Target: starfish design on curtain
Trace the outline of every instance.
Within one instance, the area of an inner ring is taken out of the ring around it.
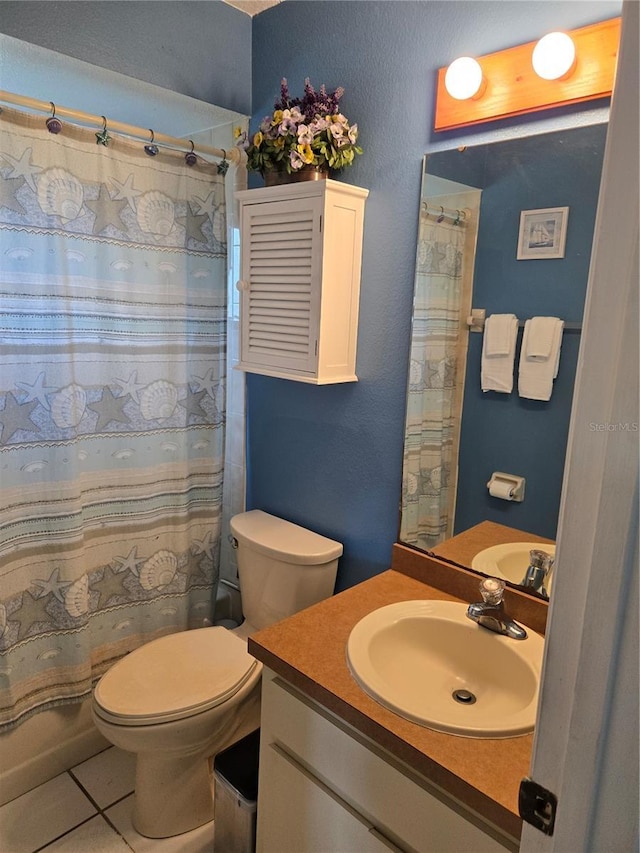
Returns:
[[[133,189],[133,174],[128,174],[126,181],[122,182],[113,177],[109,179],[111,184],[115,189],[116,193],[112,200],[116,201],[125,200],[130,208],[135,211],[135,199],[142,194],[142,190]]]
[[[0,440],[5,443],[17,432],[22,430],[39,433],[41,430],[30,418],[31,412],[36,408],[38,404],[35,400],[30,402],[23,403],[19,403],[11,392],[7,392],[5,399],[5,406],[3,410],[0,410]]]
[[[196,196],[194,198],[194,202],[196,202],[198,206],[197,213],[207,215],[212,221],[213,219],[215,207],[215,195],[212,190],[204,200]]]
[[[22,595],[21,604],[18,610],[14,611],[12,615],[12,620],[20,620],[20,626],[18,634],[18,639],[22,639],[27,636],[31,629],[36,624],[51,624],[52,618],[45,608],[45,598],[36,598],[28,591],[24,591]]]
[[[430,389],[442,389],[442,376],[440,366],[440,361],[433,361],[429,360],[427,364],[428,375],[426,381],[426,387]]]
[[[103,390],[102,399],[86,406],[87,408],[98,414],[98,420],[94,428],[94,432],[99,432],[112,421],[129,424],[129,418],[122,411],[127,401],[125,396],[115,397],[109,386],[105,386]]]
[[[6,153],[2,153],[2,157],[11,164],[12,168],[10,176],[22,177],[32,191],[36,193],[36,186],[34,176],[42,171],[42,167],[31,164],[32,148],[30,147],[24,150],[20,158],[16,158]]]
[[[123,578],[120,573],[116,573],[107,565],[103,570],[102,579],[91,583],[90,588],[92,592],[96,591],[100,594],[99,606],[104,607],[112,597],[127,595],[126,591],[123,587]]]
[[[33,587],[40,587],[36,594],[36,599],[44,598],[50,594],[54,596],[59,602],[64,603],[64,591],[71,585],[72,581],[61,581],[59,578],[60,568],[55,568],[52,572],[48,579],[35,579],[31,582]]]
[[[191,238],[197,242],[206,243],[207,239],[202,232],[202,227],[204,223],[208,218],[206,214],[201,215],[195,214],[189,202],[186,205],[186,216],[177,218],[177,221],[182,222],[185,228],[185,247]]]
[[[187,417],[191,415],[206,419],[208,418],[208,413],[201,407],[201,400],[207,395],[207,391],[203,390],[196,393],[192,392],[189,387],[187,399],[178,401],[179,405],[186,409],[187,413]]]
[[[114,570],[116,574],[119,574],[128,571],[136,577],[139,577],[140,566],[144,564],[145,560],[137,557],[137,546],[134,546],[126,557],[115,557],[114,562],[119,566]]]
[[[204,377],[192,376],[193,384],[197,384],[196,391],[206,391],[209,396],[215,399],[215,387],[217,387],[219,383],[218,379],[214,374],[214,369],[210,368],[207,372]]]
[[[212,531],[208,531],[201,540],[193,539],[192,548],[194,556],[198,556],[203,555],[213,559],[213,554],[216,541],[213,535]]]
[[[35,400],[41,404],[45,409],[50,410],[50,404],[47,398],[47,394],[55,392],[57,390],[55,387],[45,386],[45,378],[46,374],[43,370],[38,376],[33,384],[28,383],[24,381],[15,381],[17,387],[26,392],[27,396],[22,402],[24,404]]]
[[[133,371],[126,380],[115,378],[114,381],[119,385],[122,392],[121,397],[128,394],[136,404],[140,404],[139,392],[147,386],[143,383],[139,383],[137,379],[138,374],[137,371]]]
[[[119,231],[125,233],[126,229],[120,217],[120,213],[127,205],[127,200],[112,199],[107,188],[104,184],[100,184],[99,194],[97,199],[91,200],[85,200],[85,204],[95,215],[95,219],[93,229],[93,234],[97,235],[110,225]]]
[[[26,213],[24,206],[16,199],[16,194],[25,182],[23,177],[17,178],[4,178],[0,184],[0,207],[4,207],[17,213],[22,214]]]

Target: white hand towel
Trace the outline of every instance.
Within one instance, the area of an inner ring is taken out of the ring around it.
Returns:
[[[517,317],[512,314],[495,314],[489,316],[485,322],[481,367],[481,386],[483,392],[492,391],[503,393],[511,393],[513,386],[513,373],[518,322]]]
[[[534,317],[527,321],[529,324],[529,333],[527,337],[526,354],[527,359],[535,361],[544,361],[550,357],[552,348],[554,345],[558,318],[552,317]]]
[[[553,382],[558,372],[564,322],[556,317],[537,317],[526,321],[523,338],[519,367],[518,391],[521,397],[543,401],[549,401],[553,388]]]
[[[485,322],[483,347],[484,355],[487,357],[508,356],[511,350],[513,335],[513,324],[514,320],[517,328],[517,318],[512,314],[494,314],[489,316]]]

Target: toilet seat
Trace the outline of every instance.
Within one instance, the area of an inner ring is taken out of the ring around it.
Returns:
[[[208,627],[168,635],[147,643],[129,654],[109,669],[97,684],[94,693],[94,709],[101,718],[111,723],[130,726],[142,726],[174,721],[206,711],[229,700],[251,679],[261,665],[246,651],[246,642],[223,627]]]

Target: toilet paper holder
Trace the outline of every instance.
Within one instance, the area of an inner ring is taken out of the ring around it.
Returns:
[[[487,487],[490,493],[493,497],[516,502],[522,502],[524,498],[525,488],[525,478],[520,476],[497,471],[492,474],[490,479],[487,483]]]

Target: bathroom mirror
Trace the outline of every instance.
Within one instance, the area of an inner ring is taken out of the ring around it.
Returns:
[[[428,552],[449,538],[486,521],[555,540],[571,406],[607,126],[603,123],[429,154],[425,158],[420,209],[405,434],[400,541]],[[535,316],[558,317],[564,321],[558,369],[548,402],[519,396],[518,373],[524,321]],[[474,308],[493,314],[513,314],[519,319],[511,393],[483,392],[480,383],[483,331],[470,331],[468,320]],[[561,229],[566,240],[562,258],[557,250],[546,251],[531,228],[527,233],[529,252],[523,259],[521,222],[531,221],[531,215],[552,228]],[[522,502],[491,496],[487,485],[496,471],[525,478]],[[566,208],[562,224],[554,211]]]

